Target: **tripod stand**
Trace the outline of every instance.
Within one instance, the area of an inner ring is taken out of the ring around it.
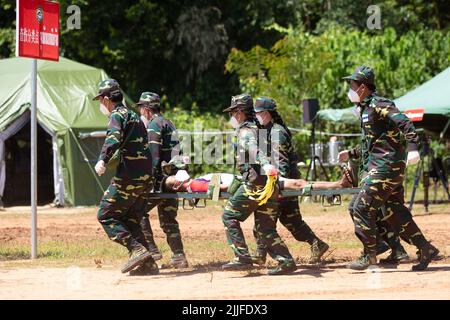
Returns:
[[[424,135],[423,142],[423,147],[421,151],[421,159],[416,170],[415,175],[413,188],[409,205],[409,209],[411,212],[414,202],[415,195],[418,187],[421,175],[423,175],[424,197],[424,202],[425,212],[428,213],[429,199],[430,172],[430,167],[436,172],[441,183],[446,193],[449,201],[450,199],[450,194],[447,182],[441,169],[438,164],[437,160],[434,156],[434,151],[430,148],[429,143],[429,139]]]
[[[315,133],[316,117],[312,120],[311,139],[311,159],[310,164],[307,171],[306,178],[307,182],[309,179],[309,175],[311,172],[311,181],[315,181],[318,176],[317,174],[316,161],[318,161],[320,168],[322,171],[327,181],[329,180],[329,177],[325,168],[320,158],[315,153]]]

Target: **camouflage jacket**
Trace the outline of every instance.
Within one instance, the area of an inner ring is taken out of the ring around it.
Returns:
[[[161,162],[164,161],[168,162],[175,156],[180,154],[180,143],[176,131],[177,130],[174,124],[170,120],[165,118],[160,114],[155,116],[148,122],[147,127],[148,138],[153,166],[156,175],[161,175]]]
[[[107,163],[118,149],[120,148],[119,164],[114,179],[121,180],[131,183],[141,183],[150,181],[152,174],[152,170],[150,161],[151,157],[145,127],[136,113],[126,107],[122,104],[118,104],[114,109],[110,116],[106,138],[101,150],[99,159]],[[131,135],[126,144],[122,144],[129,134]]]
[[[403,174],[406,166],[406,151],[418,150],[419,138],[413,124],[406,115],[400,112],[392,101],[378,96],[374,93],[358,105],[361,107],[360,113],[361,117],[360,122],[362,130],[362,137],[360,149],[355,149],[349,154],[354,158],[357,154],[362,155],[362,169],[370,174],[377,173],[397,175]]]
[[[268,131],[267,136],[269,140],[268,144],[270,148],[268,156],[269,156],[272,162],[280,172],[280,176],[287,178],[296,179],[300,178],[300,173],[297,166],[299,159],[292,144],[292,139],[290,135],[284,127],[276,123],[271,123],[265,127]]]
[[[246,120],[240,124],[236,131],[235,156],[235,162],[237,167],[245,182],[255,185],[264,185],[266,180],[266,176],[262,174],[261,169],[263,165],[270,163],[270,159],[263,154],[258,152],[259,147],[258,140],[259,129],[254,121]]]

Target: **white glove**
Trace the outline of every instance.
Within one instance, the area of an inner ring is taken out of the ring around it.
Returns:
[[[270,164],[267,164],[263,166],[263,169],[266,175],[269,176],[274,176],[278,175],[278,171],[275,166]]]
[[[418,151],[409,151],[407,155],[407,165],[412,165],[417,164],[420,160],[420,155]]]
[[[105,164],[103,160],[99,160],[95,166],[95,170],[98,175],[99,176],[103,175],[105,173],[106,169]]]

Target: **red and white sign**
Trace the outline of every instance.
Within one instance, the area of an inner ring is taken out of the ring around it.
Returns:
[[[58,61],[59,59],[59,3],[46,0],[17,0],[17,4],[16,13],[17,17],[16,26],[16,56]]]
[[[412,110],[407,110],[404,112],[406,116],[408,116],[409,119],[414,122],[421,121],[423,120],[424,113],[424,109],[414,109]]]

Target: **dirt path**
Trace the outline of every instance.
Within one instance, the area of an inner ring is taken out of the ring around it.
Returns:
[[[410,265],[402,265],[397,269],[377,269],[376,271],[358,272],[348,270],[339,265],[330,265],[322,269],[300,268],[295,274],[288,276],[271,277],[266,275],[253,273],[225,272],[164,272],[158,276],[136,277],[121,275],[117,270],[78,268],[48,268],[7,270],[0,271],[0,299],[165,299],[339,299],[450,299],[450,264],[431,266],[430,271],[417,273],[409,271]]]
[[[361,249],[353,233],[353,226],[344,206],[325,210],[319,206],[306,204],[301,206],[304,218],[314,231],[331,245],[331,252],[321,268],[302,264],[309,254],[307,245],[298,243],[283,227],[278,229],[290,248],[293,256],[299,258],[299,270],[292,276],[268,277],[263,270],[246,273],[218,271],[217,266],[231,258],[231,251],[226,247],[223,226],[220,221],[220,206],[210,206],[206,209],[198,209],[191,211],[180,211],[179,220],[189,260],[196,267],[182,272],[162,270],[160,275],[151,277],[130,277],[119,273],[120,266],[126,259],[125,252],[111,251],[107,257],[109,250],[119,247],[107,239],[95,216],[95,208],[54,209],[39,208],[39,243],[62,243],[72,250],[72,260],[66,261],[64,257],[33,262],[28,260],[0,259],[0,299],[234,299],[450,299],[450,206],[432,206],[432,215],[425,215],[419,211],[415,212],[415,220],[425,233],[441,251],[442,260],[433,262],[427,272],[410,272],[411,263],[402,264],[396,269],[378,269],[374,272],[356,272],[345,269],[345,262],[356,257]],[[28,208],[13,208],[0,212],[0,251],[17,247],[28,248],[30,234]],[[76,250],[91,243],[99,246],[99,258],[108,258],[102,261],[102,268],[96,268],[92,257],[85,257]],[[157,242],[164,246],[165,239],[154,213],[151,219]],[[248,241],[252,243],[253,218],[242,224]],[[404,244],[411,257],[415,258],[415,247]],[[73,268],[56,267],[74,264]],[[165,260],[170,256],[166,249]]]

